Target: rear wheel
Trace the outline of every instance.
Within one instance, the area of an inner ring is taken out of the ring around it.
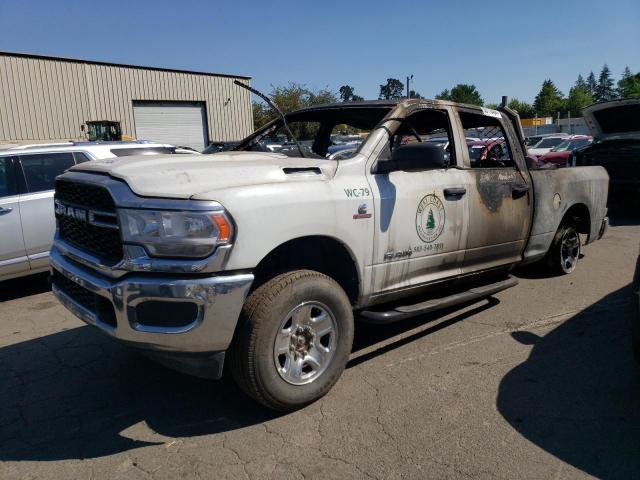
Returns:
[[[581,247],[581,243],[579,234],[576,229],[573,222],[564,221],[559,227],[547,256],[547,264],[555,274],[571,274],[575,269],[579,259]]]
[[[348,297],[341,287],[331,278],[315,271],[299,270],[277,276],[254,291],[246,301],[230,353],[230,368],[235,380],[242,389],[254,399],[272,409],[288,411],[302,407],[324,396],[339,378],[346,365],[352,346],[354,326],[352,309]]]

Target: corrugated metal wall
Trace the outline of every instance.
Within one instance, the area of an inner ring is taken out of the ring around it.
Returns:
[[[233,140],[242,138],[253,131],[251,99],[248,91],[233,85],[234,77],[93,63],[78,61],[15,55],[0,52],[0,142],[17,142],[51,140],[82,139],[80,125],[89,120],[115,120],[121,122],[123,134],[135,137],[133,100],[184,101],[205,101],[210,140]],[[249,83],[249,79],[238,77],[244,83]]]

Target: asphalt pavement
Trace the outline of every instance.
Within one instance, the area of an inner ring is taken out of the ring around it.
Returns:
[[[265,410],[244,396],[229,379],[207,381],[175,373],[125,349],[84,324],[59,305],[50,292],[45,274],[0,284],[0,478],[128,479],[201,478],[265,479],[428,478],[640,478],[640,372],[630,352],[626,315],[631,299],[631,280],[640,242],[640,220],[616,219],[604,240],[585,247],[576,272],[566,277],[549,277],[536,267],[516,271],[520,285],[475,304],[388,326],[357,324],[354,352],[342,379],[325,398],[298,412],[284,415]]]

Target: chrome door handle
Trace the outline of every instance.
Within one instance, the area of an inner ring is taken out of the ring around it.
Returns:
[[[14,208],[6,207],[0,207],[0,215],[4,215],[10,213],[13,209]]]

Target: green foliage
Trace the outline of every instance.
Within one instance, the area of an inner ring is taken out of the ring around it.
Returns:
[[[339,96],[342,102],[359,101],[363,101],[364,98],[355,94],[355,91],[353,87],[349,85],[342,85],[339,90]]]
[[[626,67],[621,79],[618,83],[618,93],[621,98],[640,98],[640,73],[632,74],[628,66]]]
[[[555,116],[557,112],[565,110],[565,102],[563,98],[563,95],[555,85],[552,80],[548,79],[543,82],[543,83],[540,91],[535,98],[533,106],[538,115],[542,117]]]
[[[594,96],[596,91],[597,85],[595,74],[594,74],[592,70],[588,76],[586,83],[587,83],[587,88],[589,92],[592,96]]]
[[[483,106],[484,102],[475,85],[469,84],[458,84],[449,91],[448,89],[443,90],[440,94],[436,96],[436,99],[449,100],[455,102]]]
[[[413,90],[410,90],[410,92],[409,97],[415,99],[420,99],[424,98],[420,93]]]
[[[287,113],[310,106],[328,103],[333,103],[337,101],[335,94],[327,89],[323,89],[315,91],[309,89],[304,85],[291,82],[285,86],[272,87],[269,97],[283,113]],[[278,116],[269,106],[262,103],[254,102],[253,107],[254,127],[258,129]]]
[[[596,102],[606,102],[612,100],[616,98],[616,92],[614,86],[614,81],[611,77],[610,68],[605,64],[602,69],[600,74],[598,80],[593,96]]]
[[[531,118],[535,117],[536,112],[533,106],[527,102],[521,101],[516,98],[510,100],[508,106],[509,108],[516,111],[519,114],[520,118]],[[495,107],[489,107],[492,108],[497,108]]]
[[[403,92],[404,88],[404,84],[400,80],[393,78],[388,78],[386,84],[380,86],[379,99],[398,99],[402,97]]]
[[[582,110],[589,105],[595,102],[585,83],[583,86],[577,82],[575,86],[571,88],[565,104],[565,110],[567,114],[573,117],[578,117],[582,115]]]

